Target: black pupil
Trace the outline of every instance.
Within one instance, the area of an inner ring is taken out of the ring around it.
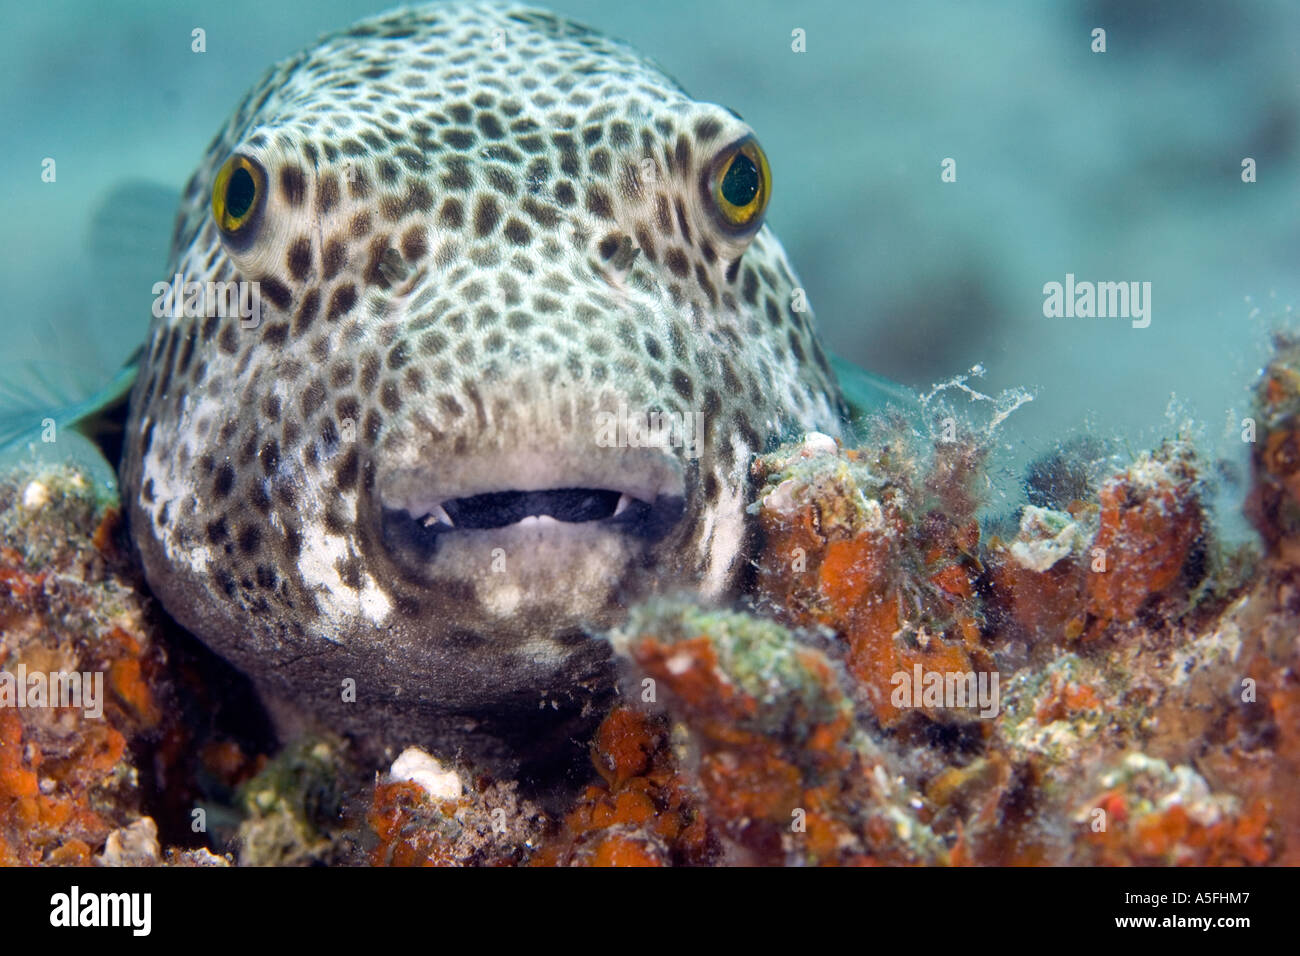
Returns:
[[[731,162],[722,180],[720,189],[722,197],[735,207],[744,207],[752,201],[759,189],[759,173],[756,165],[749,157],[742,153],[738,153]]]
[[[228,182],[226,193],[226,204],[227,210],[231,217],[238,219],[245,215],[253,204],[256,192],[254,180],[247,170],[241,167],[233,172]]]

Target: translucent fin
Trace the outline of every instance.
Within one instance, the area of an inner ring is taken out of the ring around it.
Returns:
[[[832,353],[830,359],[844,398],[850,409],[852,424],[876,412],[891,406],[905,413],[919,414],[922,410],[919,395],[907,387],[880,376],[867,372],[854,363]]]
[[[107,382],[95,387],[98,375],[69,364],[36,360],[0,364],[0,449],[29,442],[42,442],[63,429],[76,427],[94,439],[104,421],[129,395],[138,368],[138,352],[131,362],[122,368]]]
[[[85,305],[55,316],[36,345],[42,356],[0,363],[0,450],[13,451],[24,446],[41,445],[42,458],[55,456],[62,431],[73,428],[95,441],[112,461],[120,448],[122,414],[136,374],[143,341],[148,333],[154,284],[165,278],[166,259],[179,198],[175,189],[143,181],[129,181],[114,188],[92,213],[86,239],[86,269],[77,273],[73,295]]]

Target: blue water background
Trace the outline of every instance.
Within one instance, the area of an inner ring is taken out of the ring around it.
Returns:
[[[1138,449],[1192,421],[1207,452],[1242,461],[1239,421],[1248,411],[1248,386],[1265,353],[1268,332],[1300,304],[1300,4],[1290,0],[1223,0],[1008,2],[757,2],[753,0],[636,3],[558,0],[551,7],[632,43],[697,96],[733,107],[755,128],[771,159],[776,185],[768,219],[788,249],[830,346],[850,360],[921,388],[982,364],[984,392],[1025,385],[1037,393],[999,432],[1010,455],[1021,461],[1074,434],[1121,436]],[[6,2],[0,39],[0,100],[6,149],[0,152],[0,276],[7,306],[0,316],[1,359],[51,358],[106,377],[142,338],[148,321],[149,289],[127,302],[86,245],[91,212],[113,187],[129,177],[155,180],[178,189],[233,106],[270,63],[382,5],[363,2]],[[1048,319],[1043,316],[1043,285],[1070,273],[1081,279],[1152,282],[1152,323],[1145,330],[1116,319]],[[1258,163],[1258,183],[1242,183],[1239,163],[1249,155]],[[1107,29],[1107,53],[1089,51],[1093,27]],[[941,183],[940,162],[956,159],[957,183]],[[194,27],[206,29],[207,53],[190,52]],[[44,157],[57,161],[57,183],[41,183]],[[806,31],[806,53],[790,49],[795,28]]]

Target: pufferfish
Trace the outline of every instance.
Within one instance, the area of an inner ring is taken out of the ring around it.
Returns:
[[[538,8],[479,2],[434,4],[363,20],[270,69],[216,136],[184,191],[167,272],[194,291],[183,307],[156,311],[130,400],[120,478],[124,507],[150,588],[177,621],[250,676],[266,699],[341,729],[439,745],[476,734],[527,735],[542,711],[578,711],[610,682],[609,646],[594,635],[618,622],[630,604],[657,594],[689,592],[708,602],[733,595],[746,573],[754,536],[749,469],[754,454],[800,432],[840,435],[846,407],[798,280],[764,215],[775,186],[757,134],[730,109],[691,98],[656,66],[621,43]],[[214,301],[241,283],[258,297],[253,319]]]

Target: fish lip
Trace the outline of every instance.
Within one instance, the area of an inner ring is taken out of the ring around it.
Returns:
[[[416,519],[433,514],[448,502],[501,493],[540,493],[574,489],[587,489],[617,492],[633,500],[653,505],[660,500],[684,499],[686,481],[681,460],[659,448],[590,448],[576,454],[535,447],[448,456],[428,456],[429,460],[377,470],[375,490],[380,507],[386,512],[404,511]]]

